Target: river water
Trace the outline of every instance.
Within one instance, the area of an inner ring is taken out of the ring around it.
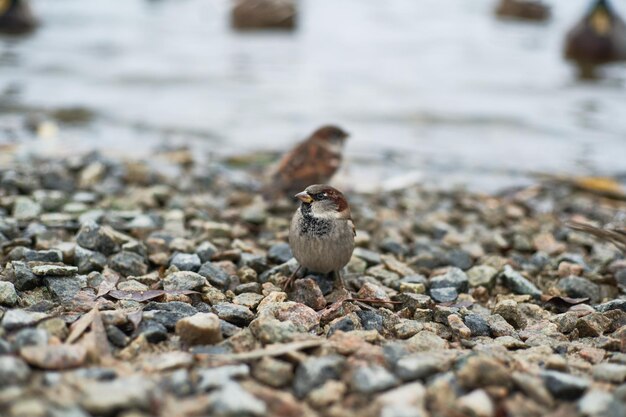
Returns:
[[[553,19],[543,24],[501,21],[492,16],[493,0],[301,0],[299,27],[295,32],[236,33],[229,28],[229,0],[35,0],[31,3],[44,25],[33,35],[19,40],[0,38],[0,143],[12,141],[29,150],[75,152],[96,148],[109,153],[142,156],[164,143],[189,144],[198,154],[227,155],[288,148],[322,123],[335,122],[352,134],[346,148],[346,163],[338,183],[395,185],[411,180],[440,185],[466,184],[471,188],[488,191],[529,181],[528,174],[535,172],[614,175],[626,174],[626,63],[605,68],[599,81],[578,82],[575,69],[561,58],[564,34],[586,8],[589,0],[553,0]],[[58,125],[58,132],[45,139],[30,138],[20,128],[29,114],[76,106],[94,113],[90,123]],[[613,1],[622,15],[626,17],[626,0]]]

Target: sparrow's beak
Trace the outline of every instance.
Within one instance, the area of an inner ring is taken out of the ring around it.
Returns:
[[[310,203],[314,200],[313,199],[306,191],[304,191],[295,195],[295,197],[305,203]]]

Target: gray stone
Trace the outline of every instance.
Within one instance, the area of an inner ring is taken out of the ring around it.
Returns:
[[[196,253],[199,257],[202,263],[208,262],[214,254],[218,252],[218,250],[212,243],[207,241],[200,244],[196,250]]]
[[[610,406],[613,399],[611,393],[597,389],[593,389],[586,393],[578,402],[578,409],[584,416],[606,416],[606,413]]]
[[[228,286],[230,282],[230,278],[228,274],[222,269],[210,262],[204,262],[201,266],[198,272],[201,276],[205,277],[208,282],[212,285],[220,289],[224,289]]]
[[[395,374],[404,381],[421,380],[425,379],[437,373],[448,371],[451,365],[451,361],[441,356],[428,353],[424,353],[402,357],[398,360],[395,367]]]
[[[261,401],[246,391],[238,383],[229,383],[209,395],[210,408],[213,415],[224,417],[257,416],[264,416],[267,412],[267,408],[264,402]]]
[[[467,271],[469,286],[473,288],[475,287],[482,286],[488,288],[492,288],[495,284],[496,278],[498,271],[494,268],[490,266],[486,265],[479,265],[473,267]]]
[[[243,326],[249,324],[255,317],[254,313],[248,308],[244,306],[230,303],[223,303],[214,306],[213,308],[215,312],[219,318],[231,323],[239,326]]]
[[[551,392],[554,397],[564,400],[575,400],[582,396],[591,383],[586,379],[579,377],[556,371],[542,371],[541,376],[547,389]]]
[[[148,410],[150,406],[154,388],[154,384],[148,379],[137,376],[121,378],[110,381],[97,381],[80,384],[79,388],[82,394],[78,397],[82,407],[92,414],[101,415],[111,415],[120,410],[135,409]]]
[[[576,298],[590,298],[590,303],[597,303],[600,299],[600,287],[585,278],[576,276],[569,276],[571,277],[562,278],[558,283],[556,287],[569,297]]]
[[[193,316],[199,311],[189,304],[181,302],[168,302],[164,303],[150,302],[145,306],[143,315],[144,319],[148,319],[153,320],[165,326],[169,330],[174,330],[177,322],[183,318]]]
[[[293,366],[288,362],[276,359],[272,357],[265,357],[256,363],[252,371],[254,378],[267,385],[277,388],[284,387],[292,381],[293,375]]]
[[[172,273],[165,277],[163,281],[163,286],[165,290],[200,290],[204,286],[208,284],[206,278],[205,278],[197,273],[189,271],[181,271]]]
[[[20,384],[26,382],[30,374],[30,368],[22,359],[11,356],[0,356],[0,387],[2,387]]]
[[[12,342],[12,346],[14,351],[19,351],[21,348],[29,346],[45,346],[48,342],[48,334],[45,330],[41,329],[30,328],[26,328],[17,332],[14,337]]]
[[[15,199],[13,210],[13,217],[18,220],[22,221],[35,219],[42,211],[41,205],[27,197],[23,196],[20,196]]]
[[[594,307],[597,311],[602,312],[606,312],[612,310],[620,310],[626,312],[626,299],[621,299],[617,300],[612,300],[602,304],[597,305]]]
[[[143,257],[136,253],[132,252],[123,251],[112,256],[109,260],[110,267],[125,276],[137,276],[146,275],[148,268]]]
[[[527,279],[523,277],[520,273],[512,269],[509,265],[505,265],[504,270],[500,276],[502,283],[514,293],[519,294],[530,295],[535,298],[539,298],[542,293],[534,284]]]
[[[83,280],[78,277],[65,277],[61,278],[55,277],[45,277],[43,281],[50,292],[58,300],[65,303],[70,301],[73,299],[83,286]]]
[[[78,268],[74,266],[62,265],[38,265],[32,267],[32,271],[35,275],[40,276],[46,276],[65,277],[74,275],[78,272]]]
[[[18,309],[13,309],[5,312],[1,324],[3,328],[9,331],[33,325],[42,320],[49,317],[47,313],[34,312]]]
[[[84,274],[89,273],[93,271],[102,271],[107,263],[107,259],[105,255],[101,253],[83,248],[77,245],[74,252],[75,260],[76,265],[77,264],[79,273]]]
[[[272,245],[268,251],[267,256],[270,261],[279,264],[289,261],[293,256],[289,243],[282,242]]]
[[[63,256],[61,251],[57,249],[43,250],[37,251],[23,247],[16,247],[9,253],[8,258],[13,261],[18,261],[20,260],[30,262],[40,262],[59,263],[63,261]]]
[[[435,302],[441,303],[454,302],[458,297],[458,293],[456,289],[452,287],[445,287],[443,288],[435,288],[430,290],[430,295]]]
[[[382,261],[380,254],[377,252],[366,249],[360,247],[354,248],[353,256],[355,256],[366,261],[370,265],[376,265],[381,263]]]
[[[470,330],[473,337],[482,336],[490,336],[490,328],[487,320],[483,317],[477,314],[467,314],[463,319],[465,324]]]
[[[28,266],[24,262],[14,261],[10,264],[12,265],[13,282],[16,289],[20,291],[26,291],[31,290],[42,284],[42,280],[34,274],[32,272]]]
[[[201,262],[200,257],[196,254],[176,253],[172,258],[169,264],[175,266],[181,271],[190,271],[197,272],[201,266]]]
[[[76,240],[81,247],[103,253],[108,256],[120,250],[120,245],[114,235],[114,231],[109,226],[101,226],[93,221],[86,221],[81,227],[77,235]]]
[[[325,383],[327,381],[333,379],[340,379],[345,361],[343,357],[336,355],[328,355],[330,356],[313,357],[301,362],[296,371],[293,388],[297,397],[302,398],[308,394],[309,392]]]
[[[197,371],[198,377],[198,382],[197,387],[199,391],[204,392],[216,388],[222,387],[230,383],[234,382],[235,379],[248,377],[250,373],[249,366],[244,364],[239,364],[237,365],[227,365],[214,368],[200,369]]]
[[[158,343],[163,341],[167,339],[168,332],[166,327],[162,324],[156,321],[152,320],[148,320],[144,319],[140,324],[137,332],[145,337],[146,340],[151,343]]]
[[[522,329],[526,327],[527,321],[523,314],[522,314],[515,301],[511,300],[503,300],[497,304],[493,310],[493,314],[498,314],[504,318],[507,322],[517,329]]]
[[[601,363],[593,366],[593,375],[594,379],[608,382],[612,383],[619,384],[626,382],[626,365],[610,363]]]
[[[365,367],[359,367],[353,372],[350,384],[353,391],[365,394],[370,394],[388,389],[398,384],[398,381],[395,376],[382,366],[378,365],[372,365]]]
[[[429,284],[432,293],[432,289],[449,288],[454,288],[458,292],[467,292],[468,288],[468,278],[466,274],[461,269],[454,267],[448,269],[446,273],[442,275],[436,276],[430,279]]]
[[[491,334],[495,337],[508,336],[512,336],[516,337],[517,333],[514,327],[506,321],[503,317],[498,314],[495,314],[488,317],[487,321],[491,331]]]
[[[4,281],[0,281],[0,305],[5,305],[11,307],[16,305],[18,300],[18,296],[13,283]]]

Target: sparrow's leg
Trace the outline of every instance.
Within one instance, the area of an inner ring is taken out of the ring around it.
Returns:
[[[300,264],[298,267],[291,275],[288,279],[283,285],[283,290],[286,291],[289,289],[295,280],[299,271],[300,271],[302,267]]]
[[[334,280],[335,287],[339,289],[347,289],[347,288],[341,274],[341,271],[333,271],[330,273]]]

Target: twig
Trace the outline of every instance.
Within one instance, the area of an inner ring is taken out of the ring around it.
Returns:
[[[319,339],[312,340],[308,340],[277,345],[271,345],[268,347],[247,352],[227,354],[212,354],[205,356],[209,359],[232,360],[239,360],[244,361],[257,359],[268,356],[280,356],[291,352],[323,345],[327,341]]]

